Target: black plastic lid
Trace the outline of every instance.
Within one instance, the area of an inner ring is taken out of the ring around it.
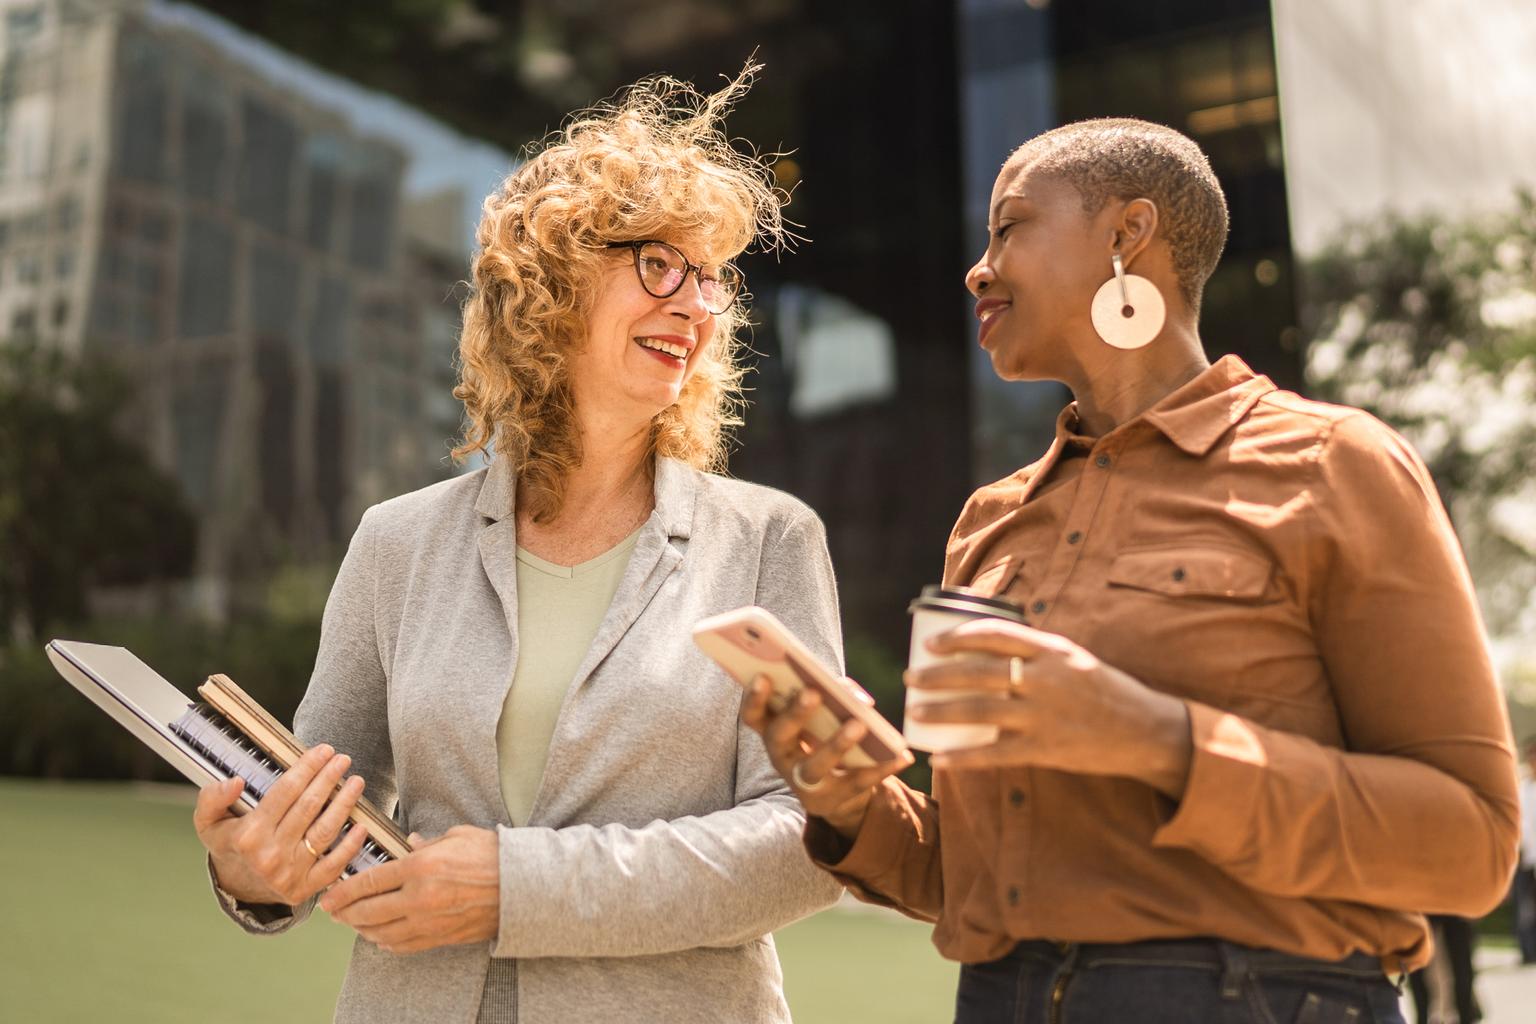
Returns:
[[[1024,611],[1018,604],[1005,599],[980,596],[964,589],[946,588],[939,585],[926,585],[918,598],[913,600],[908,609],[910,615],[920,610],[938,610],[981,618],[994,617],[1007,619],[1023,624],[1027,624]]]

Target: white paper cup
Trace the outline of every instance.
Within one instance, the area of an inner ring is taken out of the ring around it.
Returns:
[[[908,606],[913,619],[908,668],[917,669],[952,657],[933,654],[926,646],[929,639],[968,621],[983,618],[1001,618],[1023,624],[1026,620],[1021,608],[1005,600],[981,597],[962,589],[925,586],[921,595]],[[999,728],[989,725],[967,725],[915,722],[910,711],[921,704],[987,694],[986,691],[953,690],[933,691],[908,688],[906,692],[903,734],[910,747],[931,752],[978,746],[996,742]]]

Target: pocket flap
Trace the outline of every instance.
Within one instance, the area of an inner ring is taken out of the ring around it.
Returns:
[[[1008,555],[978,571],[965,588],[982,597],[995,597],[1003,594],[1012,583],[1022,565],[1022,560],[1014,555]]]
[[[1162,548],[1153,550],[1127,551],[1116,557],[1109,570],[1108,581],[1111,585],[1130,587],[1175,596],[1199,596],[1259,599],[1267,589],[1273,567],[1267,559],[1250,553],[1222,549],[1200,548]]]

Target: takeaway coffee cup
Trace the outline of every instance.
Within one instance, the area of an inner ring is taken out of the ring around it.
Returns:
[[[946,658],[928,651],[926,641],[965,622],[983,618],[1000,618],[1023,624],[1027,621],[1021,608],[1010,601],[979,596],[964,589],[924,586],[921,596],[911,602],[912,628],[908,668],[918,669]],[[983,745],[998,740],[997,726],[922,723],[912,720],[911,709],[923,703],[977,695],[979,691],[926,691],[908,688],[906,692],[906,710],[903,733],[910,747],[931,752]]]

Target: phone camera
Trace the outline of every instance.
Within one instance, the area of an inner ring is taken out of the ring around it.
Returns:
[[[747,637],[754,642],[762,639],[760,634],[755,628],[747,627],[744,631]]]

